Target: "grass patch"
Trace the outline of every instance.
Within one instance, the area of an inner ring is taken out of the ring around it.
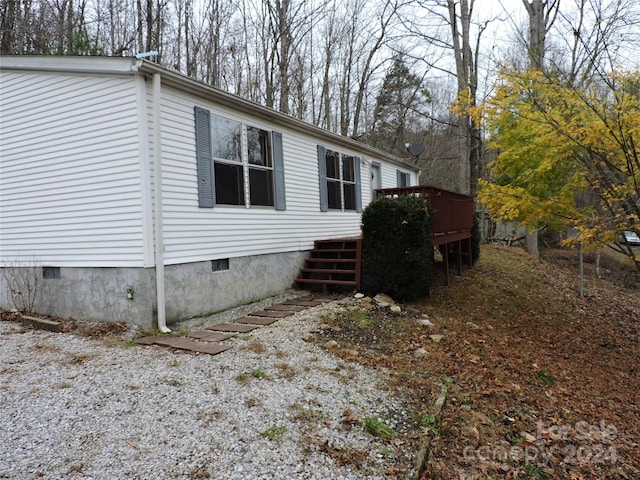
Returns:
[[[556,383],[556,380],[551,374],[548,370],[539,370],[536,374],[536,378],[541,382],[549,387],[553,387]]]
[[[308,422],[312,422],[325,420],[328,416],[319,410],[315,410],[311,408],[306,408],[297,402],[289,406],[289,409],[294,412],[293,419],[297,421]]]
[[[260,433],[260,436],[267,438],[273,441],[282,439],[284,434],[286,431],[286,427],[273,425]]]
[[[236,381],[237,381],[240,383],[246,383],[249,379],[249,375],[245,372],[241,372],[234,377]]]
[[[264,379],[268,378],[268,374],[262,369],[258,368],[251,371],[251,376],[255,378]]]
[[[368,317],[367,312],[359,308],[348,311],[347,318],[352,322],[353,322],[360,327],[363,328],[369,327],[372,323],[372,320]]]
[[[374,436],[383,438],[387,439],[391,439],[396,436],[396,432],[379,418],[371,416],[366,418],[365,417],[364,430],[368,433]]]
[[[423,428],[429,433],[433,435],[439,435],[439,426],[441,421],[440,417],[424,414],[420,416],[419,421],[419,425]]]

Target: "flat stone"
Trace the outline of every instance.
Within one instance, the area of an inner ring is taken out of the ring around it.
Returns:
[[[200,342],[182,337],[169,337],[159,342],[155,342],[159,345],[166,346],[178,349],[210,354],[213,355],[220,353],[232,347],[230,345],[222,346],[224,345],[210,343]]]
[[[434,334],[429,336],[432,341],[436,342],[436,343],[441,341],[444,337],[444,335],[440,334]]]
[[[414,351],[414,356],[417,358],[421,358],[425,357],[429,355],[429,353],[426,349],[422,348],[418,348],[418,349]]]
[[[390,310],[394,313],[400,314],[402,311],[401,307],[397,305],[392,305],[390,308]]]
[[[306,309],[307,308],[303,306],[289,305],[276,304],[265,308],[264,310],[271,311],[284,311],[297,312],[302,311]]]
[[[223,341],[234,336],[234,334],[223,333],[206,330],[202,330],[200,331],[189,332],[186,336],[197,339],[209,342],[218,342]]]
[[[282,302],[282,305],[291,305],[308,307],[312,307],[320,305],[327,302],[325,302],[320,300],[288,300],[290,301]]]
[[[375,294],[374,299],[378,304],[383,303],[391,304],[395,304],[395,301],[389,296],[385,294],[381,293],[380,293],[376,295]]]
[[[208,343],[195,341],[184,337],[172,337],[148,336],[135,339],[136,343],[147,345],[157,344],[156,345],[169,347],[177,349],[190,351],[215,355],[231,348],[230,344],[226,346],[214,343]]]
[[[359,299],[361,299],[365,297],[366,296],[362,293],[356,293],[354,296],[354,298]]]
[[[424,326],[429,326],[427,327],[434,326],[434,322],[433,324],[430,320],[423,318],[419,319],[418,318],[418,323]]]
[[[258,326],[237,324],[227,323],[220,323],[222,324],[217,324],[207,327],[207,330],[222,331],[228,332],[247,333],[259,327]]]
[[[140,337],[133,340],[134,342],[139,344],[142,345],[152,345],[157,343],[157,341],[162,339],[165,337],[153,336],[146,336],[144,337]]]
[[[307,296],[298,297],[297,300],[306,301],[318,301],[324,303],[330,302],[334,300],[334,298],[321,295],[305,295]]]
[[[286,311],[274,311],[260,310],[258,311],[252,312],[247,315],[252,316],[261,317],[280,318],[284,318],[294,314],[296,312]]]
[[[58,333],[63,331],[63,327],[61,322],[56,321],[42,318],[38,317],[34,317],[26,315],[21,315],[22,325],[31,326],[35,328],[54,332]]]
[[[466,326],[472,330],[480,330],[481,328],[480,326],[475,323],[468,321],[470,322],[466,322]]]
[[[260,325],[269,325],[275,323],[279,318],[272,318],[250,317],[242,317],[234,320],[234,322],[243,324]]]

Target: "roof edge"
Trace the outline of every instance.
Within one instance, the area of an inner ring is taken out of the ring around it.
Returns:
[[[247,112],[271,123],[319,138],[326,138],[333,143],[345,148],[352,149],[387,161],[410,171],[418,172],[419,168],[411,161],[395,156],[354,139],[331,132],[304,121],[209,85],[178,72],[149,61],[132,57],[81,56],[11,55],[0,56],[0,69],[31,71],[114,74],[137,74],[150,75],[159,74],[165,84],[186,92],[200,95],[224,106],[241,110]]]

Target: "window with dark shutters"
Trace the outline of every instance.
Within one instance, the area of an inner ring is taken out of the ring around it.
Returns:
[[[199,207],[212,207],[216,205],[270,206],[280,210],[286,210],[285,182],[282,133],[272,132],[212,114],[206,109],[195,107],[196,145]],[[245,185],[248,186],[249,196],[245,199]]]
[[[360,157],[348,155],[318,145],[317,149],[318,153],[319,182],[320,194],[320,211],[334,210],[353,211],[362,212],[360,176]]]

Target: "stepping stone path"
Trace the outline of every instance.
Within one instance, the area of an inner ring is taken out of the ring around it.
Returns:
[[[185,337],[155,336],[148,336],[135,339],[136,343],[143,345],[156,345],[195,352],[215,355],[231,348],[231,345],[221,343],[239,333],[248,333],[262,326],[273,324],[278,320],[292,315],[297,312],[335,300],[335,298],[331,297],[312,295],[307,295],[264,308],[234,320],[230,323],[213,324],[204,330],[189,332]]]

